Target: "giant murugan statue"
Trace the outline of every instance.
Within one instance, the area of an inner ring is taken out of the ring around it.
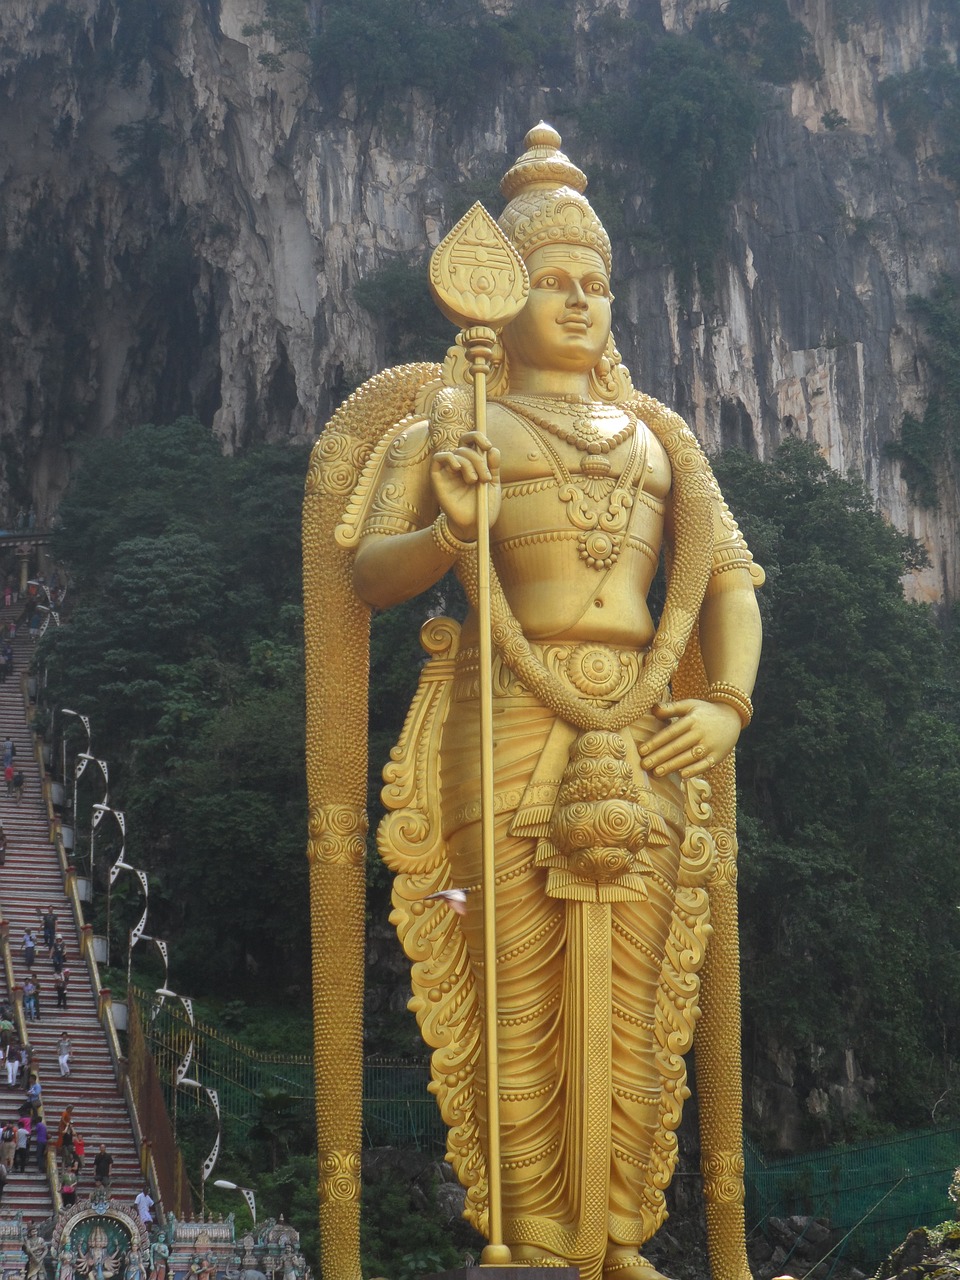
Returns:
[[[663,1221],[686,1082],[684,1060],[697,1023],[704,1182],[715,1280],[744,1280],[733,766],[731,752],[748,720],[761,640],[755,588],[762,580],[693,434],[673,412],[634,389],[611,338],[611,243],[583,193],[587,180],[559,149],[559,135],[540,124],[501,185],[508,202],[498,224],[528,273],[527,301],[489,348],[486,430],[478,430],[464,332],[442,365],[407,365],[372,378],[336,414],[317,443],[308,479],[304,529],[308,672],[308,758],[322,1249],[325,1280],[357,1280],[367,627],[370,613],[422,593],[454,566],[472,606],[464,623],[428,619],[421,636],[430,657],[386,775],[379,852],[395,873],[393,921],[412,964],[413,1008],[432,1052],[432,1086],[448,1129],[448,1156],[467,1191],[467,1217],[488,1232],[492,1119],[483,1018],[491,955],[485,944],[482,900],[489,897],[495,917],[498,1190],[504,1243],[515,1263],[578,1266],[583,1280],[660,1280],[640,1251]],[[491,633],[493,892],[482,890],[480,605],[486,591]],[[480,223],[447,270],[481,291],[500,251]],[[481,505],[489,512],[489,586],[483,587],[477,542]],[[662,556],[667,593],[657,622],[647,601]]]

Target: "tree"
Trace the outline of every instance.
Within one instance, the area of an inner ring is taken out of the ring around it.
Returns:
[[[748,1064],[776,1044],[797,1051],[799,1061],[822,1060],[823,1078],[837,1078],[843,1052],[852,1048],[864,1072],[877,1078],[876,1117],[903,1126],[923,1122],[946,1090],[937,1118],[960,1113],[957,1055],[960,1050],[960,687],[953,653],[929,609],[905,600],[900,577],[918,562],[917,546],[883,522],[860,481],[834,474],[815,450],[793,441],[784,444],[770,465],[730,452],[716,462],[719,481],[768,577],[760,596],[766,644],[755,698],[757,714],[738,751],[741,810],[741,886],[744,945],[744,1008]],[[823,1138],[850,1134],[837,1115]]]
[[[45,639],[41,655],[47,669],[51,702],[91,713],[97,753],[110,760],[113,802],[127,811],[130,857],[152,873],[159,913],[178,934],[170,957],[175,970],[201,973],[208,990],[274,991],[277,983],[306,995],[309,946],[304,895],[297,892],[304,846],[302,612],[299,603],[299,515],[306,456],[303,450],[278,447],[256,450],[239,459],[223,457],[209,432],[194,420],[181,419],[171,425],[139,427],[119,441],[99,442],[84,450],[74,481],[63,503],[55,553],[67,565],[78,602],[68,624]]]

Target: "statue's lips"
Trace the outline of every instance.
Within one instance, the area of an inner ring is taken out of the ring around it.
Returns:
[[[559,326],[579,336],[585,335],[592,326],[592,322],[578,316],[557,320]]]

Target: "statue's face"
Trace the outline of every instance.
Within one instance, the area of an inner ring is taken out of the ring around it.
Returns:
[[[611,327],[611,296],[609,278],[601,255],[591,248],[556,244],[535,249],[525,261],[531,285],[528,300],[519,316],[502,330],[502,340],[510,361],[534,369],[586,373],[597,364],[605,350]]]

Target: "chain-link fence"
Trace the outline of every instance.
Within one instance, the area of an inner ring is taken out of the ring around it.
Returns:
[[[218,1091],[221,1109],[233,1132],[247,1132],[261,1120],[265,1103],[280,1104],[307,1124],[313,1123],[314,1079],[312,1059],[305,1055],[261,1054],[198,1020],[192,1027],[184,1010],[170,999],[160,1002],[155,995],[131,987],[132,1001],[139,1009],[143,1033],[154,1057],[168,1107],[173,1111],[176,1070],[193,1042],[192,1056],[188,1074]],[[425,1061],[382,1057],[368,1059],[364,1065],[364,1141],[367,1146],[410,1146],[443,1154],[446,1133],[435,1101],[427,1091],[429,1067]],[[180,1110],[191,1112],[198,1105],[194,1099],[179,1098]]]
[[[767,1217],[823,1216],[847,1235],[842,1247],[844,1255],[872,1268],[914,1228],[923,1225],[932,1226],[953,1218],[956,1210],[947,1193],[954,1171],[960,1163],[960,1127],[944,1127],[902,1134],[887,1139],[867,1141],[768,1161],[748,1143],[746,1173],[748,1224],[761,1230]]]

